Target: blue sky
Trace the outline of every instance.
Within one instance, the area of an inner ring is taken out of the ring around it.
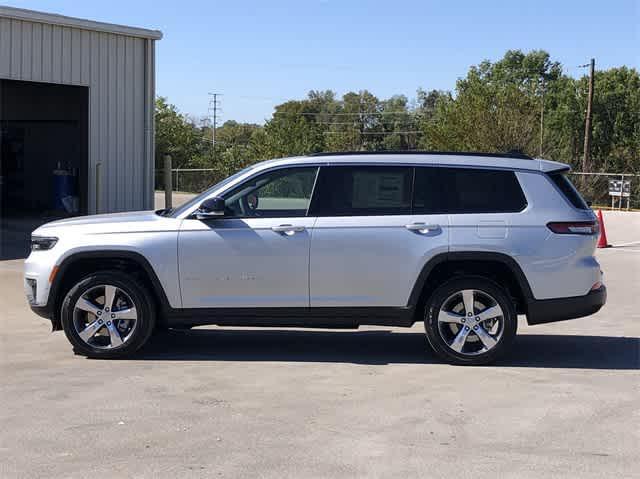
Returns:
[[[382,99],[397,93],[413,97],[417,88],[453,89],[457,78],[465,75],[469,67],[485,59],[498,59],[509,49],[544,49],[563,64],[567,73],[578,77],[584,73],[578,66],[595,56],[597,69],[623,65],[640,68],[640,0],[580,1],[443,1],[413,0],[377,1],[343,0],[203,1],[199,0],[159,1],[0,0],[7,5],[46,11],[95,20],[158,29],[165,34],[157,46],[157,93],[166,97],[183,112],[199,117],[207,114],[208,92],[222,92],[222,120],[262,122],[272,114],[273,106],[287,99],[303,98],[310,89],[333,89],[340,94],[352,90],[367,89]]]

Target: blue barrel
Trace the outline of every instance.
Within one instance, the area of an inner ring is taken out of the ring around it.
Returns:
[[[65,210],[65,208],[62,199],[68,196],[75,196],[75,186],[74,177],[71,172],[64,170],[54,170],[53,207],[54,210]]]

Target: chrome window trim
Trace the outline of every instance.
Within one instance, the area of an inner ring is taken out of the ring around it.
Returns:
[[[263,174],[282,169],[313,167],[317,167],[318,169],[308,209],[306,215],[307,216],[314,197],[317,180],[322,167],[340,166],[393,167],[409,167],[414,168],[423,167],[495,170],[538,174],[546,176],[546,172],[538,170],[498,165],[494,165],[453,164],[445,162],[412,162],[356,161],[344,161],[335,162],[331,161],[313,162],[297,162],[299,158],[296,158],[296,162],[279,164],[274,166],[266,165],[262,168],[258,167],[247,172],[248,176],[242,177],[233,182],[223,186],[219,189],[212,192],[207,196],[202,198],[202,201],[216,196],[220,196],[244,182]],[[200,204],[196,204],[192,208],[181,213],[176,219],[193,219],[193,214],[198,208]]]

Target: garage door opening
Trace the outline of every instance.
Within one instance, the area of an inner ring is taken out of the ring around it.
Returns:
[[[0,259],[24,258],[28,255],[30,232],[43,223],[61,218],[86,214],[87,210],[88,130],[88,88],[84,87],[6,80],[0,80],[0,186],[1,234]]]

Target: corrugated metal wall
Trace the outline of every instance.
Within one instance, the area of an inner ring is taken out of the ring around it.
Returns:
[[[154,54],[154,41],[137,37],[0,17],[0,78],[85,86],[89,87],[89,165],[88,206],[90,214],[96,212],[96,191],[99,191],[98,212],[122,211],[153,208],[153,142],[146,140],[145,124],[152,128],[153,95],[148,95],[147,82],[153,82]],[[97,188],[96,170],[99,170],[100,184]]]

